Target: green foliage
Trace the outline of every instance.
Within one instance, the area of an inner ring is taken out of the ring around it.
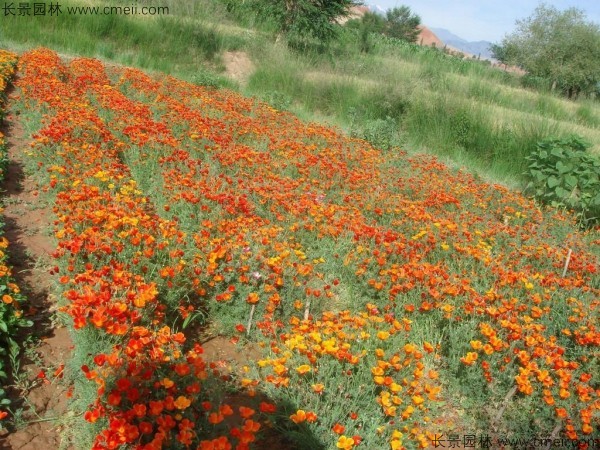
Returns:
[[[366,53],[373,52],[375,45],[374,35],[384,35],[390,38],[401,40],[406,42],[415,43],[420,32],[419,27],[421,20],[419,16],[411,12],[410,8],[406,6],[392,8],[387,11],[385,17],[375,13],[367,12],[359,19],[350,20],[346,27],[357,31],[358,39],[361,52]]]
[[[339,26],[337,19],[348,15],[349,8],[358,3],[352,0],[255,0],[251,2],[258,15],[262,20],[271,22],[274,26],[278,37],[285,36],[289,45],[295,48],[305,49],[317,44],[325,48],[336,37]]]
[[[549,138],[538,143],[537,148],[527,159],[529,163],[526,175],[528,181],[527,190],[533,194],[538,201],[557,207],[563,207],[575,211],[583,225],[591,226],[600,222],[600,160],[586,152],[590,145],[577,135],[565,139]]]
[[[5,251],[9,243],[1,232],[4,226],[3,221],[0,217],[0,342],[0,385],[5,385],[8,377],[8,370],[13,371],[18,370],[18,361],[21,350],[16,340],[20,328],[32,326],[32,322],[24,317],[20,306],[24,299],[18,287],[14,282],[8,262],[8,256]],[[8,161],[6,144],[0,132],[0,182],[2,182],[7,169]],[[0,412],[5,412],[11,403],[4,388],[0,388]],[[4,92],[0,92],[0,123],[4,115],[3,100]],[[0,85],[5,86],[11,81],[8,76],[0,82]],[[0,73],[12,73],[12,71],[6,71],[4,67],[0,67]],[[5,64],[15,65],[15,61],[11,61]]]
[[[377,148],[383,150],[388,150],[395,146],[399,146],[398,137],[398,127],[395,120],[388,116],[384,119],[368,120],[361,124],[361,127],[351,130],[351,135],[354,137],[358,137],[367,141]]]
[[[284,93],[278,91],[275,91],[267,93],[265,100],[275,108],[279,110],[288,110],[292,104],[292,100],[289,96]]]
[[[228,87],[232,84],[227,78],[217,75],[212,72],[206,70],[200,67],[197,72],[191,77],[191,81],[195,84],[215,88],[221,88]]]
[[[531,17],[518,21],[516,31],[505,37],[501,44],[493,47],[494,56],[503,63],[518,65],[534,76],[545,78],[554,86],[570,97],[575,97],[581,93],[590,93],[600,80],[600,27],[595,23],[586,21],[584,13],[580,9],[570,8],[561,12],[553,7],[541,4]]]
[[[386,13],[385,30],[384,32],[387,36],[410,42],[416,42],[420,32],[418,27],[421,23],[421,18],[417,15],[412,13],[408,6],[403,6],[390,9]]]
[[[359,44],[360,51],[363,53],[369,53],[373,51],[375,47],[375,43],[372,34],[380,34],[384,32],[385,26],[385,19],[381,16],[377,14],[369,12],[367,12],[359,19],[353,19],[347,22],[346,27],[353,30],[356,30]]]

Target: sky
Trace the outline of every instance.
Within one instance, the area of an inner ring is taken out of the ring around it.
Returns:
[[[537,0],[444,0],[366,0],[365,5],[377,5],[384,9],[405,5],[409,6],[413,12],[419,15],[423,24],[429,27],[444,28],[468,41],[486,40],[498,44],[506,34],[514,31],[516,21],[531,16],[535,9],[541,2]],[[545,0],[545,4],[556,8],[561,11],[573,7],[583,10],[588,20],[600,24],[600,0]]]

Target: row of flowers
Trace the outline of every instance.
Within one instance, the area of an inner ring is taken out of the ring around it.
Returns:
[[[55,53],[47,50],[34,50],[23,55],[19,61],[21,76],[17,84],[23,101],[29,109],[46,110],[43,126],[35,135],[30,154],[47,170],[48,188],[55,197],[56,235],[58,246],[54,256],[65,303],[62,309],[73,319],[75,359],[88,361],[81,367],[82,375],[96,385],[95,396],[83,417],[97,430],[93,443],[75,442],[80,446],[90,445],[94,448],[120,448],[123,444],[142,449],[197,447],[203,449],[248,448],[262,426],[263,416],[272,412],[273,405],[253,399],[247,401],[257,403],[255,408],[242,404],[235,408],[227,402],[219,373],[202,358],[202,346],[186,341],[185,336],[165,325],[172,313],[163,299],[186,287],[180,279],[185,265],[167,269],[166,264],[179,253],[184,237],[174,221],[160,218],[132,179],[128,168],[120,162],[119,155],[128,146],[114,136],[99,116],[91,99],[86,98],[86,85],[92,82],[93,71],[82,73],[82,61],[75,60],[66,68]],[[76,354],[83,341],[105,344],[103,350],[91,355]]]
[[[3,384],[8,379],[8,375],[12,369],[7,362],[17,360],[19,353],[19,347],[15,339],[20,328],[32,325],[24,316],[21,303],[25,300],[14,280],[11,268],[8,263],[8,257],[7,250],[9,243],[4,234],[0,232],[0,380]],[[0,49],[0,126],[4,117],[5,99],[5,93],[14,75],[18,58],[17,54]],[[4,182],[8,161],[6,142],[3,134],[0,130],[0,184]],[[8,417],[11,402],[5,389],[0,388],[0,421]],[[0,217],[0,231],[4,226],[4,222]],[[2,207],[0,207],[0,215],[2,212]]]

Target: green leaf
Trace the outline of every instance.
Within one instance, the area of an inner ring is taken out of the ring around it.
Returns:
[[[561,174],[565,174],[570,172],[573,170],[573,166],[566,164],[565,165],[562,161],[558,161],[555,166],[559,173]]]
[[[574,189],[577,185],[577,181],[578,183],[577,177],[576,177],[572,175],[568,175],[566,176],[565,177],[565,181],[566,187],[570,188],[568,189]]]
[[[555,189],[555,191],[556,195],[560,198],[565,199],[569,196],[569,191],[565,190],[565,189],[559,186],[558,185]]]
[[[547,184],[549,188],[553,188],[559,185],[560,184],[560,180],[556,177],[552,176],[548,178],[547,183]]]

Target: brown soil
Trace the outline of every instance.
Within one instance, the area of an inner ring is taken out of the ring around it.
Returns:
[[[443,48],[444,44],[430,29],[423,25],[420,25],[418,28],[420,29],[420,33],[417,39],[417,44],[424,46],[431,46],[439,48]]]
[[[205,359],[210,362],[220,362],[227,366],[228,371],[233,372],[237,372],[242,370],[244,366],[253,364],[257,360],[263,358],[263,354],[257,344],[249,343],[244,346],[233,343],[231,339],[221,336],[217,336],[203,343],[202,345],[204,352],[203,354]]]
[[[52,279],[48,272],[50,254],[55,247],[49,235],[50,211],[39,198],[38,185],[24,173],[24,150],[29,146],[29,140],[17,116],[11,115],[6,117],[2,130],[8,143],[9,153],[9,165],[3,186],[4,220],[6,224],[4,233],[9,241],[9,262],[13,269],[13,276],[28,300],[23,309],[28,318],[34,322],[33,327],[25,329],[20,339],[24,342],[31,334],[41,342],[35,349],[22,356],[20,380],[10,379],[14,407],[23,409],[24,425],[9,433],[0,434],[0,449],[26,450],[57,449],[61,443],[61,427],[59,423],[66,412],[67,387],[53,374],[59,366],[66,361],[73,345],[66,328],[60,326],[53,320],[57,304],[49,293]]]
[[[223,61],[226,68],[226,75],[244,86],[255,69],[254,65],[247,54],[242,51],[235,51],[233,52],[225,52],[223,56]]]

